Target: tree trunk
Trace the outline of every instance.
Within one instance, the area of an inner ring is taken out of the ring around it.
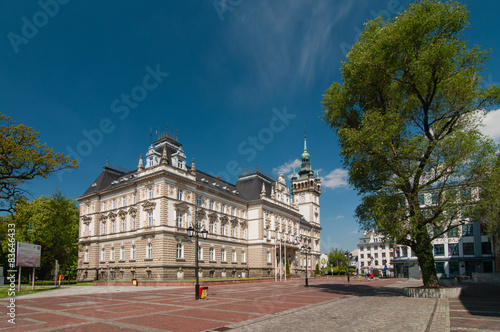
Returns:
[[[412,248],[418,258],[418,262],[422,273],[422,277],[424,286],[431,287],[439,287],[439,282],[436,271],[433,253],[433,249],[430,237],[425,227],[421,227],[421,230],[416,234],[415,238],[415,244]]]

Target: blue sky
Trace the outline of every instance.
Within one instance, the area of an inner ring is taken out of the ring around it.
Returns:
[[[202,1],[93,1],[44,0],[38,1],[0,1],[0,56],[2,68],[0,74],[1,112],[41,132],[39,137],[56,151],[77,155],[80,166],[78,170],[34,182],[25,186],[34,196],[49,195],[58,189],[71,198],[81,195],[99,174],[106,161],[131,169],[136,168],[140,154],[145,154],[150,142],[150,129],[176,131],[189,161],[195,157],[196,168],[235,182],[238,169],[257,167],[277,176],[280,171],[290,174],[302,154],[304,129],[307,128],[308,145],[312,166],[323,178],[322,211],[322,250],[327,251],[330,247],[354,250],[360,233],[352,214],[359,201],[356,192],[347,185],[335,135],[322,120],[322,94],[333,82],[340,80],[339,70],[341,62],[363,28],[363,23],[381,14],[392,17],[407,6],[408,1],[399,0],[379,1],[368,0],[334,1],[321,0],[287,1],[208,0]],[[485,73],[488,83],[498,83],[500,79],[499,1],[462,1],[470,4],[472,29],[466,32],[467,40],[494,51]],[[499,141],[500,111],[488,115],[485,131]]]

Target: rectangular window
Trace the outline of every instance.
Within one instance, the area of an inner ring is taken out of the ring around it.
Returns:
[[[152,259],[153,255],[152,249],[153,251],[152,244],[153,243],[149,243],[147,244],[146,259]]]
[[[436,269],[436,273],[445,273],[445,268],[444,264],[446,263],[443,262],[437,262],[435,263]]]
[[[402,257],[408,257],[408,249],[407,247],[403,247],[402,250]]]
[[[433,192],[431,195],[432,204],[438,204],[439,200],[439,196],[438,192]]]
[[[201,196],[197,196],[196,199],[196,205],[199,207],[203,206],[202,205],[202,198]]]
[[[241,253],[241,262],[244,263],[246,262],[246,253],[247,252],[243,251]],[[270,263],[270,252],[268,252],[268,263]]]
[[[115,233],[116,232],[115,223],[116,222],[112,221],[111,226],[111,233]]]
[[[121,230],[123,233],[126,229],[126,223],[125,218],[122,218],[121,221]]]
[[[124,195],[122,198],[122,207],[126,206],[126,198]]]
[[[122,246],[120,249],[120,261],[124,261],[125,259],[125,248]]]
[[[177,192],[177,198],[178,200],[182,200],[183,198],[183,191],[182,189],[178,189]]]
[[[153,188],[148,188],[148,195],[149,199],[152,199],[153,197]]]
[[[236,250],[233,250],[232,253],[232,262],[237,262],[237,257]]]
[[[198,260],[203,260],[203,252],[201,244],[198,248]]]
[[[463,249],[464,255],[474,255],[474,243],[463,243]]]
[[[225,213],[225,204],[221,204],[221,213]]]
[[[450,261],[449,263],[449,267],[450,275],[459,275],[459,262],[454,262]]]
[[[484,255],[491,255],[492,253],[491,242],[483,242],[481,243],[482,253]]]
[[[451,256],[458,256],[459,254],[459,245],[456,243],[449,243],[448,246],[448,255]]]
[[[209,233],[213,234],[214,232],[214,221],[210,221],[209,226]]]
[[[131,250],[130,256],[130,260],[135,260],[136,258],[136,249],[135,245],[132,245]]]
[[[113,209],[117,208],[116,207],[116,199],[113,199],[112,202]]]
[[[471,199],[471,190],[470,188],[466,188],[461,191],[461,197],[462,203],[465,203],[470,201]]]
[[[209,206],[210,210],[214,210],[214,201],[212,200],[210,200],[210,202]]]
[[[177,211],[176,218],[176,226],[179,227],[183,227],[183,214],[178,212]]]
[[[178,259],[182,259],[183,257],[183,245],[179,243],[178,242],[177,247],[176,258]]]
[[[211,261],[215,261],[215,251],[213,247],[210,247],[209,252],[209,260]]]
[[[443,238],[444,236],[443,229],[439,227],[434,227],[434,236],[436,236],[438,237],[436,238]],[[440,235],[438,234],[442,234]],[[438,235],[440,236],[438,236],[436,235]]]
[[[435,245],[434,246],[434,256],[444,256],[444,244],[437,244]]]
[[[221,224],[221,235],[225,235],[226,233],[226,226],[225,224]]]
[[[474,224],[470,223],[468,224],[462,225],[462,236],[473,236],[473,228]]]
[[[87,248],[85,251],[84,258],[84,262],[88,263],[89,261],[89,251]]]
[[[136,215],[132,216],[132,223],[131,221],[132,230],[135,230],[136,228],[136,216],[134,216]]]
[[[459,237],[459,230],[458,226],[453,228],[452,228],[448,230],[447,234],[449,238],[455,238]]]
[[[153,213],[154,212],[150,211],[148,213],[148,225],[149,227],[153,226]]]
[[[106,202],[103,202],[103,210],[106,210],[106,204],[107,206]]]
[[[133,204],[136,204],[136,195],[134,192],[133,197]]]
[[[114,262],[115,258],[115,250],[113,246],[110,251],[110,262]]]
[[[418,196],[418,200],[420,205],[425,205],[425,198],[424,194],[419,194]]]
[[[226,252],[224,248],[222,248],[221,251],[221,262],[226,262]]]

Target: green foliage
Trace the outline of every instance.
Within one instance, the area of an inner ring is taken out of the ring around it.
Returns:
[[[482,182],[494,165],[497,146],[478,131],[479,120],[482,116],[476,110],[487,110],[500,102],[500,88],[496,86],[485,87],[482,72],[489,53],[476,46],[468,48],[462,32],[469,27],[468,12],[463,4],[456,2],[442,3],[436,0],[423,0],[414,2],[406,11],[390,21],[379,18],[368,22],[357,43],[353,46],[341,68],[342,83],[335,82],[324,94],[324,119],[338,135],[344,165],[349,171],[349,183],[357,189],[363,200],[356,210],[356,217],[365,230],[376,230],[398,243],[410,246],[418,257],[425,285],[437,285],[438,281],[433,260],[431,241],[438,234],[430,235],[427,230],[437,228],[447,232],[452,222],[460,218],[460,208],[475,203],[474,196],[459,201],[446,193],[451,187],[458,191],[473,188]],[[433,205],[422,208],[418,195],[432,190],[438,198]]]
[[[348,260],[346,256],[345,255],[346,251],[344,250],[335,248],[331,248],[329,253],[328,256],[328,262],[330,266],[338,267],[341,266],[347,266],[348,262]]]
[[[487,175],[481,185],[480,200],[474,212],[474,219],[477,220],[482,221],[485,226],[485,229],[487,233],[499,239],[500,237],[500,156],[499,156],[495,165]]]
[[[15,222],[16,226],[16,241],[40,245],[42,246],[41,255],[41,267],[36,269],[36,274],[39,279],[52,279],[54,267],[54,262],[57,258],[60,268],[60,273],[66,276],[70,275],[74,276],[77,262],[78,252],[78,247],[79,211],[74,200],[63,197],[59,191],[49,197],[43,196],[37,198],[30,202],[23,200],[19,201],[16,205],[15,213],[3,219],[2,227],[8,222]],[[5,238],[2,244],[3,252],[5,255],[8,247]]]
[[[287,258],[286,260],[286,268],[285,270],[287,275],[291,275],[290,272],[289,263]]]
[[[379,277],[380,275],[380,271],[378,269],[374,269],[373,272],[373,276],[375,277]]]
[[[23,124],[18,124],[9,117],[0,114],[0,211],[12,213],[15,205],[17,201],[24,197],[25,191],[19,187],[27,181],[31,180],[38,177],[46,177],[53,173],[66,168],[77,168],[77,160],[70,161],[69,157],[65,156],[61,153],[56,153],[45,144],[41,144],[38,138],[39,133],[35,132],[32,128],[24,126]]]
[[[320,271],[319,264],[316,264],[315,270],[314,274],[315,272],[315,275],[320,275]]]

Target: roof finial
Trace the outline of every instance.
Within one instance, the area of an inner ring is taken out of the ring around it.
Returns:
[[[138,171],[143,171],[144,169],[142,155],[141,153],[139,160],[138,167]]]

